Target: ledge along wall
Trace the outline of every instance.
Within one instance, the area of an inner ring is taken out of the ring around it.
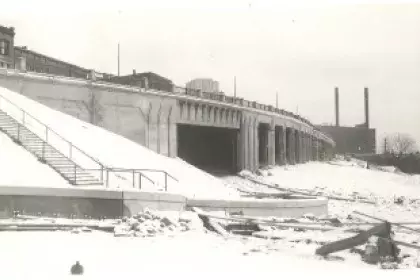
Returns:
[[[33,73],[19,72],[18,70],[0,69],[0,85],[50,107],[123,136],[161,154],[175,158],[178,154],[177,124],[186,124],[201,126],[212,126],[227,129],[234,129],[238,130],[237,143],[234,147],[236,170],[248,169],[254,171],[262,165],[287,164],[303,163],[312,160],[325,160],[332,157],[334,142],[312,126],[294,117],[279,114],[266,108],[271,107],[240,99],[234,100],[236,103],[230,103],[181,94],[162,92],[87,80]],[[275,130],[283,132],[276,137]],[[260,135],[266,140],[261,142]],[[258,129],[263,124],[265,129]]]
[[[13,217],[14,211],[19,211],[20,214],[31,215],[39,215],[52,217],[56,216],[61,217],[88,218],[116,218],[124,216],[131,216],[141,211],[145,208],[156,210],[171,211],[184,211],[186,203],[186,198],[180,195],[167,193],[135,192],[125,191],[92,190],[67,188],[20,187],[10,187],[4,186],[0,188],[0,217],[5,218]]]

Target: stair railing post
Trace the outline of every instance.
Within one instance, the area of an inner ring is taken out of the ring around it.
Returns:
[[[20,141],[20,125],[21,124],[17,123],[17,140]]]
[[[45,160],[45,143],[43,140],[42,145],[42,154],[41,159],[44,160]]]
[[[140,171],[139,174],[139,188],[141,191],[142,184],[141,183],[142,175]]]
[[[73,147],[71,143],[69,141],[69,159],[72,159],[72,147]]]
[[[134,189],[135,187],[135,171],[133,168],[132,172],[133,186]]]
[[[23,110],[21,110],[22,114],[22,124],[25,125],[25,111]]]
[[[104,175],[103,177],[104,173],[103,175],[104,171],[104,168],[102,164],[99,166],[101,167],[100,174],[100,179],[101,183],[103,183],[103,179]]]
[[[48,144],[48,130],[49,130],[47,126],[44,128],[46,128],[45,135],[45,140]]]
[[[166,171],[164,172],[165,176],[165,191],[167,191],[167,179],[168,175],[167,175]]]
[[[106,169],[106,187],[109,187],[109,171],[110,170]]]

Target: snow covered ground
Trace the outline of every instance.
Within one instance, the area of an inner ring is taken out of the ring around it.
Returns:
[[[109,167],[135,169],[155,169],[164,170],[179,180],[179,184],[168,178],[168,191],[185,195],[189,197],[221,198],[226,197],[239,197],[239,193],[233,189],[227,188],[221,180],[210,175],[179,159],[169,158],[158,154],[136,143],[109,131],[82,121],[71,116],[55,110],[4,88],[0,88],[0,95],[8,99],[52,129],[79,148],[103,164]],[[48,135],[49,142],[65,154],[69,154],[69,144],[50,131]],[[73,148],[72,155],[82,167],[98,169],[101,167]],[[0,108],[19,121],[23,120],[21,110],[6,102],[0,102]],[[25,117],[25,125],[40,136],[45,138],[45,128],[30,117]],[[131,180],[119,180],[113,175],[110,188],[133,188]],[[162,190],[162,186],[154,186],[143,179],[142,190],[157,191]],[[162,174],[145,172],[147,176],[162,184],[163,178]],[[16,160],[11,153],[2,157],[4,162]],[[28,176],[22,176],[21,180],[24,185],[32,184]],[[27,161],[18,160],[13,166],[25,165]],[[131,174],[118,173],[128,178],[132,178]],[[0,178],[0,185],[4,183]],[[24,178],[29,179],[26,183]],[[17,173],[18,169],[12,172]]]

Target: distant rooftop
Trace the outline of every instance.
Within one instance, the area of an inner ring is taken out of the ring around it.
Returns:
[[[7,34],[11,36],[14,36],[15,35],[15,31],[14,27],[7,27],[0,25],[0,32]]]

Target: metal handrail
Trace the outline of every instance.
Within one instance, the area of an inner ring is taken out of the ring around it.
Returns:
[[[101,166],[104,166],[98,160],[89,155],[85,152],[66,139],[58,133],[35,117],[21,108],[13,102],[11,101],[7,98],[0,94],[0,99],[2,99],[6,101],[13,106],[18,109],[23,113],[23,119],[22,124],[25,124],[25,118],[24,116],[26,115],[30,117],[37,122],[46,129],[46,143],[48,140],[48,131],[52,132],[54,134],[59,137],[63,141],[68,143],[69,145],[77,150],[92,160],[96,163]]]
[[[69,159],[73,161],[71,156],[73,148],[101,167],[101,169],[89,169],[83,168],[84,170],[89,171],[101,171],[101,177],[100,182],[108,184],[110,180],[104,180],[102,172],[106,171],[109,172],[139,172],[159,172],[165,174],[165,190],[167,190],[167,185],[166,178],[169,177],[177,182],[179,182],[176,178],[164,170],[152,169],[138,169],[116,168],[108,167],[101,163],[100,161],[89,155],[84,151],[76,146],[71,142],[66,139],[58,133],[35,117],[23,109],[7,98],[0,94],[0,100],[4,100],[15,108],[22,112],[22,124],[29,130],[25,124],[26,116],[28,116],[39,124],[44,128],[46,133],[45,137],[45,141],[40,137],[42,141],[50,145],[55,149],[56,149],[48,140],[48,132],[51,132],[55,135],[60,139],[69,145],[70,149]],[[144,174],[140,175],[153,183],[155,183],[154,181]],[[39,133],[31,132],[36,135]],[[16,120],[18,123],[19,125],[19,120]]]

